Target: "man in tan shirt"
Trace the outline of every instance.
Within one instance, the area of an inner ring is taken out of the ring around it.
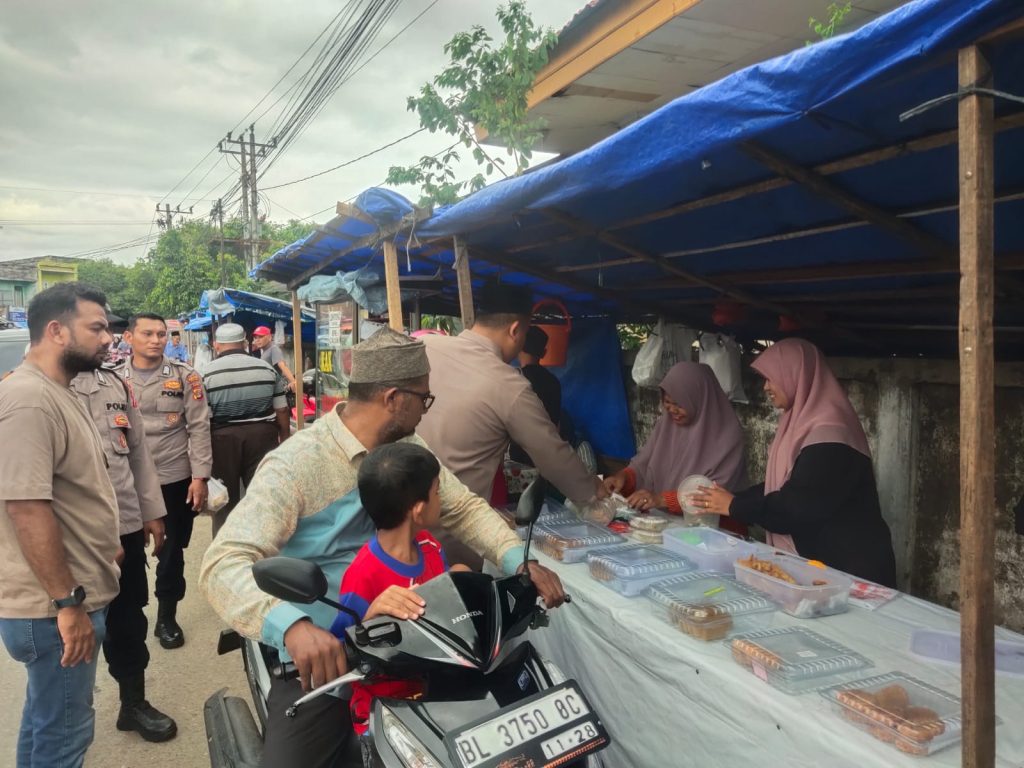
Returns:
[[[210,416],[201,376],[186,364],[166,357],[167,327],[162,317],[152,314],[138,314],[130,319],[125,336],[133,348],[131,357],[115,369],[130,386],[142,412],[148,446],[157,470],[166,509],[166,541],[158,557],[155,592],[158,602],[157,620],[154,633],[163,649],[181,648],[185,641],[184,634],[176,619],[177,604],[185,597],[184,552],[191,539],[195,516],[204,506],[207,496],[207,483],[212,471],[212,458]]]
[[[108,607],[105,638],[102,646],[110,674],[118,683],[121,704],[116,723],[119,730],[138,732],[146,741],[163,742],[176,736],[176,722],[149,704],[145,694],[145,673],[150,657],[146,644],[148,624],[144,610],[149,596],[145,542],[151,540],[154,555],[158,555],[165,539],[164,519],[166,512],[157,473],[147,446],[141,413],[125,382],[113,371],[105,369],[79,373],[70,384],[88,410],[99,433],[107,464],[107,472],[115,491],[119,510],[121,547],[124,552],[119,583],[120,592]]]
[[[0,634],[9,654],[27,668],[28,684],[15,764],[20,768],[39,766],[80,767],[93,738],[95,717],[91,701],[96,672],[96,646],[103,641],[106,609],[118,592],[118,510],[96,427],[69,384],[74,375],[100,367],[112,338],[108,330],[104,294],[80,283],[61,283],[34,296],[27,311],[31,345],[23,364],[0,384],[0,555],[4,572],[0,584]]]
[[[494,481],[511,438],[526,451],[542,475],[572,501],[582,503],[608,495],[597,477],[589,473],[571,446],[562,439],[528,380],[509,364],[523,348],[531,318],[531,296],[525,289],[506,285],[488,285],[478,292],[475,324],[457,337],[434,335],[423,337],[431,367],[431,388],[438,401],[424,417],[416,431],[438,457],[472,492],[490,500]],[[451,562],[463,562],[478,568],[480,560],[438,532]]]

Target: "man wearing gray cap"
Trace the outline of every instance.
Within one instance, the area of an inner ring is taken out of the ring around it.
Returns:
[[[306,768],[333,765],[351,747],[349,710],[328,696],[311,701],[289,719],[284,712],[301,692],[331,680],[346,672],[346,657],[340,641],[328,631],[337,612],[322,604],[302,605],[283,602],[260,591],[251,575],[253,562],[278,554],[315,561],[326,573],[329,593],[337,593],[342,575],[360,547],[374,535],[374,525],[360,503],[356,476],[365,454],[379,445],[400,441],[425,445],[413,431],[434,400],[429,388],[430,369],[423,344],[386,328],[353,348],[349,399],[266,457],[246,494],[207,551],[200,574],[201,587],[217,613],[242,635],[262,640],[296,663],[300,680],[272,680],[262,767],[301,765]],[[473,494],[442,466],[439,491],[442,527],[510,574],[522,566],[523,551],[519,540],[482,498]],[[533,562],[529,573],[550,608],[565,601],[561,585],[554,573]]]
[[[213,476],[226,485],[229,496],[229,504],[213,515],[212,525],[215,536],[241,497],[241,483],[248,487],[259,464],[267,453],[290,436],[290,425],[285,382],[269,363],[248,355],[245,350],[245,329],[238,324],[228,323],[218,327],[214,336],[214,351],[217,358],[206,367],[204,379],[211,415],[211,437],[213,457]]]

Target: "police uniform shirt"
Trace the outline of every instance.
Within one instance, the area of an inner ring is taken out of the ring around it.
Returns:
[[[130,386],[142,413],[147,442],[161,484],[165,485],[190,478],[210,478],[212,469],[212,453],[210,433],[210,416],[201,376],[185,363],[169,359],[165,355],[150,378],[145,380],[133,370],[130,359],[115,369]]]
[[[79,374],[71,382],[71,387],[77,394],[96,425],[107,461],[107,471],[116,495],[120,520],[120,535],[124,536],[141,530],[144,523],[164,517],[166,513],[157,472],[147,445],[141,412],[125,384],[113,370],[99,370]]]

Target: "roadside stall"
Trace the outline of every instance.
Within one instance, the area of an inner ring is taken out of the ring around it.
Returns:
[[[401,203],[386,222],[350,205],[316,234],[283,250],[256,269],[297,289],[315,275],[354,270],[380,258],[392,328],[404,328],[401,278],[439,272],[444,281],[434,305],[472,321],[472,290],[486,279],[531,286],[537,299],[556,298],[570,309],[574,333],[584,318],[650,322],[659,317],[702,329],[718,323],[749,347],[794,332],[815,341],[828,355],[960,359],[958,504],[959,614],[902,593],[850,605],[850,591],[871,597],[871,585],[849,584],[838,571],[808,572],[806,562],[783,561],[779,571],[846,609],[817,611],[814,596],[789,604],[786,585],[744,582],[738,556],[718,575],[733,579],[704,591],[742,591],[744,607],[769,597],[753,638],[702,625],[740,612],[733,606],[688,615],[687,581],[698,568],[675,565],[678,584],[660,584],[669,594],[622,596],[603,583],[628,578],[624,563],[586,563],[586,533],[544,530],[540,559],[558,571],[574,598],[535,639],[566,671],[584,681],[614,740],[606,756],[612,765],[735,765],[755,759],[769,764],[1014,766],[1024,763],[1024,678],[1014,672],[1024,638],[995,626],[996,568],[1004,601],[1008,582],[1020,587],[1019,544],[996,531],[995,460],[995,433],[1012,415],[995,418],[995,362],[1023,360],[1024,291],[1016,274],[1024,264],[1024,16],[1015,0],[917,0],[848,34],[745,69],[682,97],[585,152],[489,187],[432,215]],[[926,436],[910,450],[935,450]],[[596,410],[616,408],[607,393]],[[595,543],[619,543],[600,530]]]

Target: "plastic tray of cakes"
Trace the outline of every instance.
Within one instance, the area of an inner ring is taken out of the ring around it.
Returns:
[[[693,571],[695,565],[686,558],[659,547],[645,544],[626,544],[619,546],[591,550],[586,558],[592,578],[627,597],[638,596],[654,583],[671,576]]]
[[[577,521],[579,518],[567,507],[553,500],[548,499],[544,503],[537,521],[537,525],[549,523]],[[527,527],[518,525],[515,517],[517,506],[516,502],[495,508],[499,515],[511,529],[515,530],[521,539],[525,539]]]
[[[765,628],[770,622],[776,606],[764,596],[730,577],[710,572],[695,572],[660,581],[652,585],[646,594],[649,598],[666,609],[669,622],[687,635],[706,642],[720,640],[736,633]]]
[[[748,542],[721,530],[700,526],[698,527],[672,527],[664,531],[663,546],[692,560],[699,570],[716,572],[733,575],[735,561],[757,552],[770,552],[771,549],[753,542]]]
[[[849,609],[849,593],[853,583],[851,579],[835,570],[817,567],[795,557],[771,554],[751,554],[735,561],[734,567],[737,580],[762,592],[779,605],[784,612],[797,618],[816,618],[843,613]]]
[[[586,521],[575,520],[571,521],[556,521],[534,526],[534,544],[543,552],[554,559],[567,563],[577,563],[585,561],[588,551],[597,548],[626,543],[626,539],[602,526]]]
[[[801,627],[767,629],[736,635],[729,642],[734,660],[746,668],[759,678],[785,693],[796,694],[819,690],[843,682],[859,670],[871,666],[871,661],[862,655],[837,642]]]
[[[842,717],[880,741],[891,744],[900,751],[908,754],[926,756],[959,742],[961,738],[961,704],[959,698],[901,672],[893,672],[829,688],[821,693]]]

